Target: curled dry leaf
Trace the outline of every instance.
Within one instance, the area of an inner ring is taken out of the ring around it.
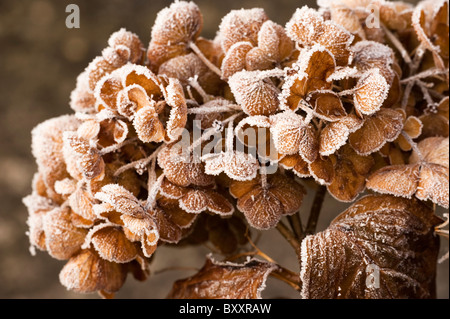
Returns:
[[[261,299],[261,292],[264,290],[266,281],[269,274],[276,269],[275,265],[255,259],[252,259],[242,264],[237,264],[228,262],[222,263],[213,260],[212,257],[208,257],[205,264],[199,272],[193,276],[185,279],[179,280],[175,282],[171,291],[167,297],[171,299]]]
[[[390,194],[407,198],[411,198],[414,194],[419,200],[429,200],[438,205],[448,208],[449,204],[449,160],[448,151],[449,145],[448,138],[440,137],[434,137],[422,140],[417,146],[422,155],[415,152],[411,155],[408,165],[393,165],[384,167],[376,171],[368,178],[367,185],[368,188],[380,193]]]
[[[370,195],[361,199],[334,219],[331,224],[325,231],[306,237],[302,243],[301,268],[301,279],[303,284],[301,294],[303,298],[332,299],[339,298],[348,299],[399,298],[434,298],[436,294],[435,287],[436,265],[439,249],[439,239],[433,234],[434,226],[440,223],[440,219],[434,215],[430,208],[416,200],[409,200],[386,195]]]

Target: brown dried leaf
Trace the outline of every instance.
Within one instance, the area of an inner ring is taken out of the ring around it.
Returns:
[[[335,153],[338,149],[347,143],[348,138],[350,134],[356,131],[361,128],[364,123],[364,121],[354,115],[350,114],[350,115],[344,117],[340,120],[336,122],[328,123],[322,131],[321,131],[319,139],[319,154],[323,156],[328,156]]]
[[[416,200],[411,200],[384,195],[369,195],[360,200],[338,216],[325,231],[308,237],[302,242],[301,277],[303,284],[301,293],[303,298],[333,299],[338,298],[350,299],[399,298],[434,298],[436,293],[435,288],[436,265],[439,249],[439,240],[434,234],[434,226],[440,222],[431,209]],[[374,279],[378,273],[378,280]]]
[[[71,212],[69,208],[55,208],[55,209],[47,213],[43,220],[43,227],[45,234],[45,239],[46,247],[50,255],[54,258],[62,260],[68,259],[80,250],[81,247],[87,234],[87,230],[75,227],[71,221]]]
[[[220,263],[215,261],[210,257],[208,257],[204,266],[198,273],[191,277],[181,280],[175,282],[171,291],[167,297],[171,299],[254,299],[261,299],[261,293],[265,287],[265,283],[269,274],[275,269],[275,265],[254,259],[248,261],[243,264],[225,263]]]
[[[128,215],[132,217],[143,218],[146,214],[145,209],[136,197],[130,192],[122,186],[118,184],[109,184],[102,187],[101,191],[100,191],[95,194],[95,198],[103,202],[112,206],[114,210],[122,214]]]
[[[258,32],[263,24],[268,18],[263,9],[259,8],[250,9],[232,10],[222,18],[221,24],[219,26],[219,36],[222,48],[226,54],[233,44],[244,41],[250,42],[253,46],[257,46],[258,36]]]
[[[369,177],[367,181],[366,187],[379,193],[385,193],[408,198],[411,198],[416,192],[419,180],[420,164],[412,164],[410,165],[393,165],[384,167],[378,170]]]
[[[366,72],[358,81],[356,86],[356,90],[354,94],[354,103],[355,107],[359,113],[365,115],[369,115],[373,114],[379,110],[387,97],[390,87],[384,76],[380,72],[379,68],[373,68]]]
[[[60,282],[68,289],[77,292],[86,293],[90,293],[103,290],[110,293],[118,291],[123,285],[125,281],[127,273],[121,264],[110,262],[102,259],[93,250],[84,250],[70,259],[63,268],[59,275]]]
[[[374,159],[370,156],[363,156],[359,155],[349,146],[345,144],[336,155],[336,161],[334,164],[334,177],[330,184],[326,186],[330,194],[339,201],[347,202],[351,202],[364,190],[365,186],[366,178],[374,164]]]
[[[116,263],[127,263],[135,259],[138,252],[136,246],[127,239],[124,233],[120,228],[106,226],[108,227],[103,227],[94,232],[91,236],[91,242],[93,246],[96,250],[101,258],[108,261]]]
[[[403,118],[400,112],[390,109],[382,108],[377,112],[364,120],[363,126],[355,132],[350,134],[349,139],[350,145],[361,155],[368,155],[378,150],[387,142],[392,142],[398,137],[402,130],[403,126]]]
[[[261,79],[260,72],[258,71],[245,71],[245,70],[236,73],[230,77],[228,83],[235,98],[237,103],[242,107],[242,109],[246,114],[251,116],[256,115],[269,115],[274,113],[277,111],[279,104],[278,96],[279,92],[277,88],[269,78]]]
[[[250,50],[254,48],[250,42],[243,41],[245,42],[238,42],[232,45],[229,49],[224,58],[222,62],[221,68],[222,72],[222,78],[227,79],[235,73],[246,69],[246,57]]]

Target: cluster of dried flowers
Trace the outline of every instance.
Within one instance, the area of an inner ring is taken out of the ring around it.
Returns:
[[[289,283],[306,298],[339,298],[434,297],[436,263],[443,220],[435,215],[429,204],[449,207],[449,71],[449,39],[448,1],[426,0],[415,6],[401,2],[357,0],[319,1],[319,9],[299,7],[285,27],[271,21],[262,8],[232,10],[222,20],[215,40],[201,38],[203,18],[198,6],[191,2],[177,1],[158,13],[147,49],[137,35],[123,29],[111,35],[107,46],[79,76],[69,104],[76,113],[50,119],[38,125],[32,132],[32,152],[39,166],[33,182],[33,192],[23,200],[29,211],[29,236],[32,247],[48,252],[52,257],[67,261],[60,274],[61,284],[77,292],[98,292],[107,298],[120,289],[130,271],[137,280],[145,280],[149,274],[149,264],[159,246],[166,244],[194,244],[209,241],[228,259],[219,263],[210,257],[197,275],[175,283],[169,298],[259,298],[269,273]],[[243,263],[230,262],[249,254],[247,228],[260,230],[277,227],[297,249],[302,271],[296,275],[270,260],[251,259]],[[325,231],[316,234],[305,232],[298,214],[307,188],[327,190],[336,200],[353,203],[364,190],[370,192],[339,215]],[[366,288],[366,265],[375,265],[381,269],[381,288]],[[215,149],[199,155],[197,151],[216,136]],[[292,231],[279,220],[288,215]],[[188,144],[180,144],[187,134]],[[378,15],[373,19],[374,5]]]

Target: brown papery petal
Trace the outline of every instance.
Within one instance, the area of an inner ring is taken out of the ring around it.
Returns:
[[[109,184],[102,187],[101,191],[95,194],[95,198],[105,203],[110,204],[113,208],[119,212],[133,217],[137,217],[142,218],[145,214],[144,208],[135,196],[130,192],[122,186],[117,184]]]
[[[290,20],[286,25],[286,31],[288,36],[293,40],[301,44],[305,45],[309,45],[315,41],[318,33],[323,32],[324,24],[324,20],[320,13],[314,9],[303,6],[302,8],[298,8]]]
[[[113,227],[105,227],[95,232],[92,236],[91,242],[101,258],[111,262],[120,263],[126,263],[131,261],[136,258],[137,254],[137,250],[135,245],[128,240],[123,232],[119,228]]]
[[[241,106],[243,111],[250,116],[255,115],[269,115],[276,112],[279,104],[278,95],[279,93],[276,87],[270,79],[261,79],[260,76],[261,73],[257,71],[239,71],[229,78],[229,85],[237,103]]]
[[[284,212],[283,206],[279,199],[269,191],[262,189],[259,187],[252,190],[240,198],[237,203],[238,209],[243,212],[247,220],[252,227],[263,230],[264,229],[268,229],[273,227],[277,224]]]
[[[262,26],[258,34],[258,47],[262,50],[273,60],[280,62],[289,57],[294,49],[294,44],[292,40],[288,37],[284,28],[278,24],[272,21],[268,20]]]
[[[346,143],[349,135],[359,129],[360,129],[364,122],[360,119],[354,115],[349,115],[339,120],[339,121],[327,124],[321,132],[319,140],[319,151],[320,155],[324,156],[328,156],[335,153],[338,149]]]
[[[35,127],[31,133],[32,137],[31,148],[32,153],[36,160],[36,162],[44,184],[50,192],[54,192],[54,183],[59,180],[69,177],[69,175],[66,169],[66,163],[63,151],[63,140],[62,136],[64,131],[73,131],[77,129],[80,123],[73,115],[66,115],[44,121]]]
[[[418,147],[420,151],[426,162],[440,165],[449,168],[449,138],[441,137],[431,137],[423,140],[418,143]],[[409,160],[411,164],[412,163],[417,163],[421,161],[421,160],[416,152],[413,152]]]
[[[69,208],[61,209],[63,208],[57,208],[46,214],[43,220],[43,227],[45,234],[45,241],[47,250],[52,257],[63,260],[72,257],[81,247],[87,234],[87,230],[75,227],[71,221],[71,213]]]
[[[193,276],[185,279],[179,280],[175,282],[171,291],[168,296],[169,299],[260,299],[262,290],[265,288],[265,283],[268,276],[276,267],[272,264],[253,259],[243,264],[225,263],[219,263],[209,257],[201,270]]]
[[[287,155],[282,158],[279,162],[279,165],[286,169],[292,169],[293,171],[298,177],[303,178],[310,177],[310,172],[308,167],[308,163],[305,161],[303,159],[300,155],[296,154],[292,155]]]
[[[275,174],[270,176],[268,182],[270,186],[270,192],[280,201],[283,206],[284,211],[283,215],[290,215],[296,212],[300,209],[303,200],[303,196],[307,193],[306,192],[305,188],[294,180],[279,174]]]
[[[209,203],[207,194],[201,190],[191,189],[181,198],[179,203],[181,208],[185,211],[189,213],[197,214],[205,210],[206,210],[208,203]]]
[[[171,108],[168,121],[166,127],[166,133],[170,141],[176,140],[181,134],[184,127],[185,127],[187,119],[187,106],[185,98],[182,87],[179,81],[173,78],[169,79],[169,83],[165,89],[166,94],[165,95],[166,102]]]
[[[79,254],[70,259],[63,268],[60,273],[59,276],[61,283],[68,289],[77,292],[90,293],[102,290],[109,292],[117,292],[123,285],[126,278],[126,273],[121,264],[113,263],[102,259],[94,252],[90,250],[84,250]]]
[[[310,104],[314,106],[314,110],[319,118],[329,121],[333,122],[343,118],[347,114],[343,105],[340,97],[332,91],[322,90],[320,91],[315,91],[311,92],[307,99],[310,103]]]
[[[208,199],[208,203],[207,205],[209,210],[214,213],[218,214],[222,216],[226,216],[230,215],[234,212],[234,208],[232,204],[223,196],[219,193],[215,191],[211,190],[207,190],[203,191],[206,193]]]
[[[297,153],[304,137],[306,135],[307,125],[304,121],[303,117],[293,112],[289,111],[284,112],[280,113],[270,116],[270,122],[271,124],[270,129],[274,142],[276,149],[282,154],[286,154],[291,155]]]
[[[134,126],[138,135],[139,139],[145,143],[154,142],[160,142],[164,140],[165,130],[163,125],[159,119],[157,114],[152,106],[148,106],[140,109],[136,114],[133,122],[133,126]]]
[[[431,200],[432,202],[445,208],[449,208],[449,168],[444,166],[430,163],[431,164],[422,164],[419,177],[420,180],[417,188],[416,197],[422,200]]]
[[[94,211],[93,212],[94,199],[87,191],[79,187],[74,193],[69,196],[69,203],[73,211],[78,215],[88,220],[94,221],[96,217]]]
[[[401,113],[391,109],[385,109],[383,108],[370,117],[366,118],[362,127],[355,132],[350,134],[349,138],[350,144],[360,155],[368,155],[380,149],[385,143],[394,141],[399,135],[403,127],[403,121]]]
[[[416,200],[411,200],[385,195],[370,195],[361,199],[337,217],[325,231],[306,238],[302,243],[301,269],[302,297],[314,299],[338,299],[434,298],[436,293],[435,289],[436,263],[439,251],[439,240],[434,234],[434,226],[440,222],[430,208]],[[410,258],[405,256],[415,256]]]
[[[165,43],[169,42],[173,43],[182,42],[187,42],[197,37],[200,33],[203,26],[203,18],[199,8],[194,2],[178,1],[173,3],[172,3],[170,7],[162,9],[158,14],[152,29],[152,40],[159,42]]]
[[[354,94],[354,104],[359,113],[366,115],[371,115],[378,111],[381,107],[388,94],[390,87],[385,78],[380,72],[378,68],[374,68],[366,72],[358,81],[356,87],[356,91]]]
[[[319,184],[324,185],[329,185],[333,180],[335,175],[334,168],[334,164],[332,158],[333,154],[329,157],[319,157],[313,162],[308,165],[310,173]]]
[[[222,78],[227,79],[235,73],[244,70],[246,66],[246,56],[249,51],[254,47],[250,42],[243,41],[245,42],[238,42],[232,45],[229,49],[224,58],[222,62],[221,68],[222,72]]]
[[[232,45],[239,42],[246,41],[250,42],[253,46],[257,46],[258,33],[262,25],[268,18],[263,9],[260,8],[233,10],[223,17],[219,28],[219,32],[222,48],[225,53],[229,50]]]
[[[349,45],[353,42],[354,36],[348,31],[346,29],[330,20],[326,20],[323,27],[323,32],[317,34],[317,38],[315,41],[328,49],[334,57],[336,61],[336,65],[346,66],[349,62],[350,54]]]
[[[420,164],[412,164],[410,165],[393,165],[384,167],[378,170],[369,177],[366,184],[367,188],[383,194],[390,194],[403,197],[410,198],[413,196],[417,189],[419,178],[419,174]]]

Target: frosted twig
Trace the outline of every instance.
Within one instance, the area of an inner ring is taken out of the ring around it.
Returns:
[[[220,69],[209,60],[205,57],[201,50],[199,49],[195,43],[191,41],[190,43],[189,41],[189,46],[194,52],[202,61],[208,68],[219,76],[221,77],[222,75],[222,73]]]
[[[136,136],[120,143],[115,144],[104,148],[99,151],[100,155],[102,156],[104,155],[118,150],[124,146],[131,144],[137,140]]]
[[[300,242],[304,237],[305,237],[302,224],[301,218],[298,210],[294,215],[287,216],[288,219],[296,237]]]
[[[305,231],[306,235],[314,234],[316,230],[317,225],[320,213],[326,193],[327,190],[325,186],[321,185],[316,192],[311,208],[310,213]]]
[[[282,221],[279,221],[276,227],[276,228],[279,232],[288,242],[294,249],[298,257],[299,255],[300,257],[301,248],[301,244],[299,240],[296,237],[288,228]]]
[[[416,74],[407,78],[401,80],[400,82],[401,84],[405,84],[409,82],[428,77],[436,75],[445,74],[449,72],[446,70],[441,70],[436,68],[432,68]]]
[[[425,160],[422,153],[421,152],[417,145],[413,140],[406,132],[402,130],[401,132],[402,136],[406,139],[411,146],[412,148],[417,154],[421,162],[424,162]]]
[[[418,85],[421,90],[425,100],[426,100],[427,104],[428,107],[432,108],[436,107],[436,103],[433,100],[428,91],[428,84],[420,80],[415,80],[416,84]]]
[[[410,57],[407,51],[402,44],[398,39],[387,27],[382,24],[380,25],[388,38],[397,49],[400,53],[403,58],[408,65],[410,65],[412,62]]]
[[[206,93],[199,83],[198,80],[198,75],[195,75],[195,76],[188,79],[189,85],[195,89],[200,95],[202,97],[204,104],[212,99],[212,96]]]
[[[233,104],[225,106],[224,106],[202,107],[204,106],[193,108],[188,109],[188,114],[204,114],[215,113],[228,112],[237,110],[241,110],[240,106]]]
[[[154,157],[156,157],[159,152],[165,145],[164,143],[163,145],[159,146],[151,155],[145,158],[135,161],[129,163],[117,169],[113,176],[117,177],[124,172],[129,169],[135,168],[139,166],[141,167],[145,167]]]
[[[152,209],[155,207],[156,201],[156,197],[160,189],[161,184],[165,176],[163,172],[154,183],[151,188],[151,189],[148,190],[148,194],[147,201],[145,207],[146,210]]]

